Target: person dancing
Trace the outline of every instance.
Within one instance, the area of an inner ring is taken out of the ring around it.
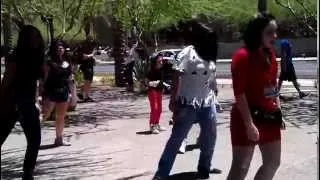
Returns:
[[[245,46],[237,50],[232,57],[231,69],[232,75],[233,89],[235,98],[235,102],[232,107],[230,125],[232,149],[232,164],[228,175],[227,180],[245,180],[254,152],[255,146],[258,145],[260,149],[262,157],[262,164],[255,176],[254,180],[272,180],[275,174],[280,165],[281,153],[281,130],[283,123],[279,95],[277,89],[277,66],[275,50],[273,48],[273,44],[277,36],[277,24],[274,16],[267,14],[263,14],[249,21],[243,37]]]
[[[186,42],[191,45],[183,49],[178,56],[183,60],[175,67],[176,71],[174,77],[172,92],[169,108],[175,115],[172,133],[161,156],[156,173],[153,180],[162,180],[168,178],[180,146],[183,141],[186,137],[190,129],[195,121],[199,123],[201,131],[200,136],[200,156],[198,166],[197,179],[208,179],[210,171],[211,164],[216,138],[216,124],[212,117],[215,117],[212,106],[214,103],[214,89],[211,85],[214,78],[214,73],[215,67],[214,62],[218,53],[215,45],[216,41],[212,41],[216,34],[209,28],[202,24],[192,20],[192,21],[186,23],[186,28],[188,31],[184,34]]]
[[[1,140],[0,138],[1,147],[9,135],[16,122],[19,121],[22,127],[27,140],[27,148],[24,160],[23,169],[23,175],[22,179],[27,180],[33,179],[33,175],[40,146],[41,140],[41,132],[39,115],[39,111],[36,106],[36,101],[37,81],[42,77],[42,68],[44,60],[44,51],[45,47],[43,38],[39,30],[33,26],[29,25],[25,25],[20,30],[16,49],[12,52],[11,52],[6,60],[5,66],[6,66],[2,83],[0,89],[0,106]]]

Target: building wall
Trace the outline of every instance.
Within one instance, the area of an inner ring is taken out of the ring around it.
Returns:
[[[313,57],[317,56],[317,43],[316,38],[301,38],[297,39],[289,39],[289,40],[292,44],[293,52],[293,56],[297,57],[306,56]],[[219,43],[219,58],[230,58],[235,50],[240,47],[244,45],[243,44],[242,42],[236,42],[234,43]],[[280,54],[280,49],[277,45],[276,48],[278,57]]]

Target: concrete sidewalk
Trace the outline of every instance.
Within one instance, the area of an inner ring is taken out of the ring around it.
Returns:
[[[315,87],[315,84],[316,80],[314,79],[298,79],[298,83],[299,83],[301,87]],[[230,86],[231,88],[232,84],[232,79],[219,79],[221,78],[217,79],[217,83],[220,85],[225,86]],[[93,81],[96,82],[101,82],[103,80],[103,76],[94,76]],[[283,87],[293,87],[293,86],[292,82],[284,81],[283,83]]]
[[[68,147],[48,148],[51,146],[42,146],[46,150],[41,150],[39,154],[36,179],[95,179],[118,180],[150,180],[155,172],[160,155],[169,136],[171,127],[167,124],[172,114],[167,109],[169,98],[164,96],[161,124],[168,128],[168,131],[155,135],[148,134],[149,105],[147,97],[130,94],[121,89],[101,87],[94,89],[93,97],[97,101],[93,103],[79,104],[75,112],[70,113],[65,130],[65,138],[73,145]],[[318,135],[317,101],[318,97],[313,93],[301,101],[293,93],[293,99],[282,103],[288,130],[283,131],[283,143],[282,164],[274,180],[317,180],[317,146],[316,142]],[[231,87],[220,87],[220,101],[225,111],[218,115],[218,137],[213,160],[213,166],[224,171],[219,175],[212,175],[212,179],[225,180],[231,164],[231,149],[229,127],[229,117],[231,104],[233,100],[233,93]],[[17,179],[21,171],[25,146],[26,146],[25,138],[18,124],[3,146],[1,154],[1,179]],[[197,148],[182,155],[178,155],[172,171],[175,179],[184,180],[188,173],[196,170],[199,153]],[[55,135],[55,129],[52,121],[43,123],[42,132],[42,145],[49,145],[53,143]],[[252,179],[261,163],[260,154],[257,147],[248,176],[248,180]],[[199,133],[199,125],[194,125],[188,136],[189,144],[193,144]]]

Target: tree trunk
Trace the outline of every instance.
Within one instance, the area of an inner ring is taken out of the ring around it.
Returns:
[[[258,12],[262,14],[262,13],[266,13],[267,11],[267,0],[258,0]]]
[[[125,47],[125,32],[124,32],[120,21],[114,20],[113,27],[114,44],[113,49],[113,55],[115,63],[115,85],[118,87],[126,87],[125,68],[124,62],[126,50]]]
[[[158,42],[159,38],[157,33],[154,33],[154,42],[155,50],[153,51],[157,52],[159,47],[159,46]]]
[[[66,32],[66,15],[67,17],[65,6],[65,0],[62,0],[63,15],[63,18],[62,31],[63,36]]]
[[[90,16],[86,16],[84,19],[84,28],[85,36],[88,37],[86,36],[90,35],[91,31],[91,22],[92,18]]]
[[[8,12],[0,15],[2,16],[1,18],[3,26],[4,27],[1,27],[3,32],[4,50],[6,54],[12,47],[12,34],[11,17],[10,19],[11,12],[11,8],[10,3],[6,2],[8,3],[4,3],[3,5],[7,7]],[[2,74],[1,69],[0,67],[0,75]],[[1,76],[0,78],[0,85],[1,83]],[[1,63],[0,61],[0,65],[1,67]],[[1,3],[2,4],[2,0]]]
[[[8,13],[3,14],[3,20],[2,18],[3,24],[3,32],[4,42],[4,46],[7,48],[11,48],[12,46],[12,30],[10,14],[11,12],[11,7],[9,3],[5,3],[7,4],[4,4],[4,6],[7,6],[8,12]]]
[[[50,45],[52,41],[53,41],[54,37],[54,32],[53,17],[51,16],[50,15],[48,20],[49,32],[49,39],[50,37],[49,41]]]

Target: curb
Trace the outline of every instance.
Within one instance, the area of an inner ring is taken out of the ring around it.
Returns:
[[[301,87],[315,87],[315,84],[317,80],[315,79],[298,79],[298,83],[299,83]],[[217,81],[218,86],[232,86],[232,80],[230,79],[222,79],[218,78]],[[103,77],[104,76],[94,76],[93,81],[97,83],[101,82],[101,81]],[[283,83],[283,87],[288,86],[293,86],[292,82],[290,82],[284,81]],[[112,73],[108,74],[111,75],[112,75]]]
[[[316,61],[319,59],[316,57],[304,57],[306,58],[300,57],[296,57],[291,60],[293,61]],[[114,61],[100,61],[96,63],[99,65],[113,65],[115,64]],[[230,59],[219,59],[218,58],[217,63],[231,63],[232,60]],[[281,60],[281,58],[277,58],[277,62],[280,62]]]
[[[316,61],[319,59],[316,57],[304,57],[306,58],[302,57],[296,57],[291,59],[293,60],[291,61]],[[217,62],[225,63],[229,63],[233,60],[229,59],[218,59]],[[277,62],[280,62],[281,60],[281,58],[276,58]]]

